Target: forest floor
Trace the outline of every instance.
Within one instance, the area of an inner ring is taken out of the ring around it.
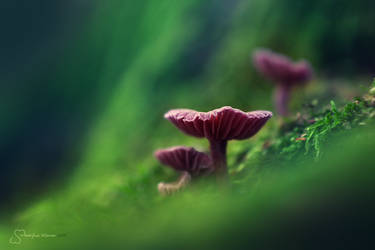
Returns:
[[[283,241],[287,243],[293,241],[292,235],[305,225],[312,225],[312,228],[320,228],[323,222],[316,217],[326,212],[330,215],[338,211],[338,207],[355,204],[364,190],[374,190],[373,176],[373,150],[375,135],[373,131],[375,112],[375,98],[368,90],[366,93],[339,105],[332,101],[320,104],[316,99],[308,103],[295,115],[289,118],[273,117],[274,121],[265,127],[255,138],[241,142],[230,143],[228,154],[230,181],[230,187],[218,187],[215,181],[202,179],[195,182],[184,190],[166,198],[157,193],[156,184],[161,181],[168,181],[176,178],[176,174],[162,167],[150,157],[141,161],[136,167],[139,171],[130,173],[122,170],[113,170],[111,174],[87,174],[90,169],[84,170],[81,175],[72,179],[67,187],[38,201],[25,211],[9,217],[7,223],[0,227],[0,240],[5,243],[3,250],[15,246],[27,249],[42,249],[54,246],[62,249],[79,245],[81,248],[126,246],[130,249],[139,248],[191,248],[204,245],[215,248],[223,248],[253,244],[271,244],[268,238],[283,235]],[[24,230],[28,233],[53,234],[55,239],[33,239],[23,236],[16,229]],[[81,178],[84,172],[87,180]]]

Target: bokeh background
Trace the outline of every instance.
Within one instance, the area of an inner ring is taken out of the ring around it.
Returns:
[[[66,203],[87,199],[106,208],[115,199],[123,199],[120,190],[130,189],[124,202],[129,207],[139,194],[148,192],[146,186],[154,187],[163,172],[152,157],[153,150],[186,142],[205,148],[205,142],[197,142],[184,136],[170,126],[162,117],[167,110],[173,108],[190,108],[205,111],[226,105],[246,110],[264,109],[273,110],[270,100],[272,84],[257,74],[251,62],[251,53],[255,48],[264,47],[286,54],[295,59],[308,59],[314,67],[315,77],[312,86],[296,93],[297,98],[292,105],[296,110],[304,103],[318,96],[342,100],[353,96],[370,82],[375,72],[375,2],[371,0],[317,0],[313,1],[291,0],[214,0],[200,1],[142,0],[138,1],[122,0],[95,1],[83,0],[49,1],[36,0],[32,1],[1,1],[0,16],[1,30],[0,55],[0,205],[3,221],[13,224],[14,216],[51,198],[66,195]],[[146,206],[147,201],[137,201],[136,207]]]

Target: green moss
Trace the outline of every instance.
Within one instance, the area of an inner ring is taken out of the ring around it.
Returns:
[[[275,138],[272,146],[268,149],[268,153],[273,154],[280,152],[281,156],[287,159],[291,159],[303,151],[305,155],[311,154],[316,160],[322,155],[322,145],[329,140],[332,135],[343,130],[349,130],[364,124],[373,118],[373,113],[375,110],[370,101],[363,98],[357,98],[338,109],[334,101],[330,101],[330,108],[323,108],[319,113],[307,113],[292,121],[284,125],[284,126],[293,128],[286,131],[281,131],[278,137]]]
[[[80,245],[81,249],[89,249],[92,245],[93,234],[97,240],[96,244],[100,244],[136,248],[151,246],[170,246],[179,243],[178,239],[185,237],[209,244],[219,242],[227,236],[233,240],[233,244],[241,242],[236,233],[239,229],[250,232],[264,230],[264,235],[272,234],[274,227],[286,228],[289,222],[261,221],[281,211],[296,211],[289,215],[290,219],[306,218],[303,209],[317,209],[324,204],[327,190],[335,197],[342,195],[344,199],[351,201],[342,190],[355,190],[357,183],[372,185],[368,178],[372,173],[371,145],[375,134],[366,132],[360,133],[357,127],[370,127],[375,111],[373,103],[373,97],[366,95],[339,106],[332,100],[328,106],[319,106],[318,101],[312,101],[295,117],[283,121],[280,126],[276,117],[253,139],[231,143],[228,150],[228,161],[230,169],[232,187],[226,192],[216,186],[215,182],[203,178],[183,192],[171,197],[162,197],[157,194],[156,186],[157,182],[175,178],[174,173],[163,168],[149,156],[135,163],[134,167],[123,170],[108,170],[109,175],[99,174],[92,168],[91,180],[82,181],[85,172],[80,172],[71,182],[68,189],[44,199],[20,214],[14,216],[10,224],[1,231],[3,237],[13,234],[12,230],[22,224],[29,232],[68,233],[67,237],[55,242],[51,240],[48,244],[68,247]],[[164,136],[155,134],[154,142],[158,146],[177,141],[183,144],[207,147],[196,140],[182,135],[176,138],[168,134]],[[43,249],[44,241],[25,241],[23,245],[29,249]],[[356,169],[356,160],[359,156],[367,162],[362,169]],[[361,172],[366,172],[357,179],[351,177]],[[338,142],[339,135],[344,135],[344,143]],[[189,247],[197,243],[184,240]],[[339,157],[341,149],[346,155]],[[232,227],[233,219],[239,222]],[[327,157],[338,161],[327,161]],[[301,210],[300,203],[305,207]],[[369,140],[364,139],[368,134]]]

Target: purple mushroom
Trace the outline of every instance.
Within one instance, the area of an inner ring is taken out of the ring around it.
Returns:
[[[198,151],[191,147],[178,146],[169,148],[158,150],[154,153],[155,157],[162,163],[182,173],[180,177],[176,182],[170,183],[164,183],[162,182],[158,184],[158,189],[161,194],[169,194],[177,191],[186,186],[190,181],[192,176],[197,176],[205,173],[210,172],[211,166],[211,161],[210,157],[206,154]]]
[[[200,174],[209,170],[211,163],[210,157],[206,154],[198,151],[192,147],[177,146],[155,151],[154,155],[160,162],[168,166],[169,166],[178,171],[187,171],[190,175],[195,176]]]
[[[259,49],[254,52],[253,57],[254,64],[257,70],[261,73],[266,77],[272,80],[277,85],[274,96],[274,103],[276,107],[277,113],[283,116],[287,116],[289,114],[288,105],[290,98],[291,89],[295,86],[302,85],[306,83],[311,79],[312,75],[312,69],[310,65],[307,61],[303,60],[298,62],[293,63],[289,58],[283,55],[275,53],[269,50],[263,49]]]
[[[246,112],[227,106],[213,110],[209,112],[200,112],[188,109],[177,109],[168,111],[164,117],[173,123],[178,128],[189,135],[201,138],[203,137],[207,138],[210,144],[211,157],[213,162],[213,169],[218,176],[227,176],[226,148],[228,140],[241,140],[249,138],[256,134],[261,129],[268,119],[272,117],[272,113],[268,111],[260,111]]]

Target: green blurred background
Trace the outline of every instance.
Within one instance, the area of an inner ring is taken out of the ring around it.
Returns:
[[[266,47],[288,55],[295,59],[305,58],[311,62],[316,72],[315,85],[306,90],[316,94],[308,95],[301,89],[296,95],[301,96],[293,104],[296,110],[304,102],[322,94],[321,85],[327,90],[341,85],[357,89],[374,75],[375,63],[375,2],[371,0],[317,0],[313,1],[281,0],[218,0],[196,1],[145,0],[137,1],[123,0],[91,1],[85,0],[37,1],[2,1],[0,19],[2,35],[0,42],[0,116],[0,165],[2,173],[0,180],[0,200],[4,229],[4,240],[8,238],[8,229],[27,221],[37,229],[46,226],[32,214],[39,210],[50,220],[50,215],[57,211],[68,211],[69,216],[74,216],[77,204],[90,204],[86,212],[94,218],[98,213],[104,216],[117,216],[110,210],[103,212],[103,207],[115,207],[116,211],[126,210],[124,220],[130,218],[133,211],[157,204],[156,183],[166,176],[173,179],[174,174],[160,168],[151,155],[156,148],[182,144],[205,148],[205,142],[186,138],[161,117],[170,108],[190,108],[206,111],[226,105],[246,110],[273,109],[270,100],[272,85],[256,73],[251,63],[250,53],[257,47]],[[82,226],[83,222],[78,218],[64,228],[74,231]],[[334,100],[336,92],[326,92],[327,98]],[[188,228],[195,229],[192,223]]]

